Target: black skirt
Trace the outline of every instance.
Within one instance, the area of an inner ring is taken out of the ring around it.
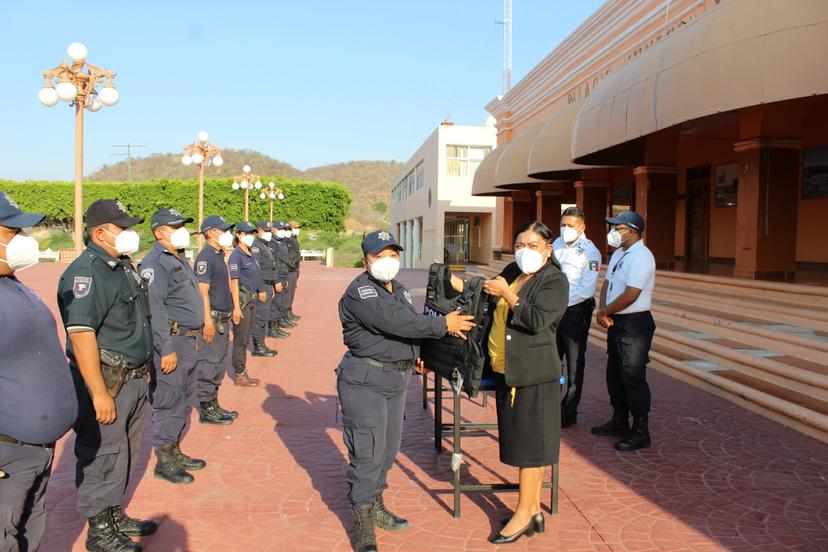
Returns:
[[[517,388],[514,404],[512,404],[512,389],[506,386],[504,376],[496,373],[496,404],[500,457],[501,462],[516,467],[538,467],[550,465],[558,462],[560,445],[560,382],[556,381],[530,386]]]

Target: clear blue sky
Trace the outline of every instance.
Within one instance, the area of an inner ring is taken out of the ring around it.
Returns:
[[[66,103],[47,110],[35,98],[42,85],[41,73],[59,63],[71,41],[86,43],[91,63],[116,71],[121,100],[117,106],[86,114],[85,174],[116,160],[109,145],[129,142],[149,145],[141,154],[178,151],[204,128],[220,147],[255,149],[301,168],[354,160],[406,160],[447,113],[456,124],[483,124],[487,115],[483,106],[501,92],[502,28],[494,22],[502,17],[502,0],[397,0],[191,1],[93,2],[73,6],[59,1],[0,0],[0,43],[5,55],[0,90],[0,179],[73,179],[73,115]],[[516,83],[601,4],[602,0],[513,0],[514,79]]]

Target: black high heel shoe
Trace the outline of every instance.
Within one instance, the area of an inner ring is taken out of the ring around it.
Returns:
[[[498,533],[489,539],[489,542],[496,545],[515,543],[521,536],[526,535],[527,537],[532,537],[535,532],[533,520],[530,520],[528,524],[522,529],[510,536],[505,536],[501,533]]]
[[[531,519],[536,533],[543,533],[545,530],[545,519],[541,511],[540,513],[534,515]],[[504,526],[510,521],[512,516],[508,516],[501,519],[501,525]]]

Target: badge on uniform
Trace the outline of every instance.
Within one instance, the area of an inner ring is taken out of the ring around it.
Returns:
[[[235,272],[239,270],[238,268],[238,264],[230,264],[229,267],[230,270]]]
[[[203,275],[206,273],[207,269],[207,262],[205,261],[198,261],[196,264],[196,273],[199,275]]]
[[[599,269],[599,263],[596,261],[590,261],[589,264],[589,270],[592,271],[598,271]]]
[[[404,291],[404,296],[409,303],[413,305],[413,302],[412,297],[409,291],[407,290]]]
[[[141,276],[147,283],[147,285],[151,285],[154,280],[154,268],[146,268],[141,271]]]
[[[378,297],[377,291],[374,287],[370,286],[363,286],[358,288],[357,292],[358,291],[361,299],[365,299],[374,297]]]
[[[74,297],[79,299],[84,297],[88,295],[91,291],[92,279],[91,277],[81,276],[75,276],[73,286],[73,293]]]
[[[257,247],[252,247],[251,249],[252,253],[257,254],[259,253],[260,249]]]

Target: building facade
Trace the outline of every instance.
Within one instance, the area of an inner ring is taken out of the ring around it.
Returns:
[[[608,0],[510,91],[485,106],[496,119],[498,146],[484,161],[473,185],[476,196],[497,196],[504,249],[509,250],[512,228],[533,217],[557,225],[561,203],[575,203],[586,210],[588,231],[597,244],[603,241],[605,215],[632,208],[646,217],[645,239],[662,268],[708,269],[718,264],[717,273],[746,278],[796,279],[798,270],[828,271],[828,247],[821,239],[821,220],[828,212],[828,2],[821,0]]]
[[[408,161],[392,183],[391,206],[391,227],[405,249],[402,258],[404,268],[427,268],[434,259],[454,265],[464,265],[470,262],[487,263],[493,249],[502,246],[498,237],[503,233],[496,225],[496,202],[494,198],[474,197],[471,192],[475,173],[480,164],[496,145],[496,132],[493,124],[482,126],[464,126],[442,123],[428,138]]]

